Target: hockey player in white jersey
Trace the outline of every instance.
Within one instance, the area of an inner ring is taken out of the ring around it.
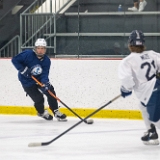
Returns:
[[[141,139],[146,145],[158,145],[159,143],[158,139],[158,135],[156,131],[155,124],[159,129],[160,127],[159,123],[160,115],[160,80],[156,78],[156,74],[160,71],[160,54],[153,51],[154,50],[146,51],[145,50],[145,45],[144,47],[145,39],[144,35],[141,31],[137,30],[133,30],[135,31],[132,31],[129,37],[128,43],[128,47],[131,53],[127,57],[122,60],[119,66],[118,71],[119,78],[121,81],[121,94],[124,98],[132,94],[132,90],[133,90],[140,102],[140,108],[142,112],[143,118],[147,128],[147,132],[145,134]]]

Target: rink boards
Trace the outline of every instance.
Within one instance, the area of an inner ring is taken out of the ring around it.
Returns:
[[[115,97],[120,94],[120,83],[117,71],[119,63],[122,59],[115,59],[104,58],[100,59],[51,59],[50,80],[55,89],[58,98],[62,101],[69,107],[73,109],[76,113],[83,117],[87,116],[89,114],[105,104]],[[0,95],[0,114],[23,114],[36,115],[36,112],[33,106],[33,102],[31,100],[25,93],[22,88],[17,76],[17,71],[12,64],[10,59],[0,59],[0,74],[1,72],[0,81],[0,86],[1,90]],[[138,104],[139,103],[133,92],[133,94],[128,98],[120,98],[115,101],[93,116],[99,118],[117,118],[142,119]],[[69,117],[74,115],[64,106],[59,103],[59,106],[61,106],[61,111],[65,112]],[[47,109],[48,104],[45,98],[45,105]]]

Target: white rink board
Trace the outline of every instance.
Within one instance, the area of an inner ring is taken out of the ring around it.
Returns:
[[[50,73],[50,81],[54,87],[58,98],[59,98],[70,107],[79,108],[97,108],[102,106],[115,97],[120,94],[120,82],[118,78],[118,74],[117,71],[120,60],[77,60],[73,59],[73,60],[52,59],[51,62],[52,63]],[[0,106],[33,106],[33,103],[28,96],[27,98],[22,88],[17,76],[17,71],[12,64],[10,59],[0,59],[0,86],[1,90],[0,95]],[[135,110],[139,110],[138,101],[134,94],[126,99],[120,98],[111,104],[106,107],[106,109]]]

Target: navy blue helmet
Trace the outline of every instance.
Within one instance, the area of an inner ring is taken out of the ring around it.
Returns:
[[[128,43],[132,46],[143,46],[145,42],[145,38],[143,32],[139,30],[133,30],[130,35],[128,41]]]

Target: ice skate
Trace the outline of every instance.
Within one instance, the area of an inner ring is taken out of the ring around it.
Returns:
[[[58,109],[54,111],[54,115],[57,120],[60,121],[64,122],[68,120],[66,118],[67,116],[66,115],[62,113],[61,113]]]
[[[159,145],[158,134],[157,134],[155,126],[152,124],[151,125],[151,129],[150,129],[146,132],[145,132],[143,137],[141,139],[145,145]]]
[[[39,116],[47,120],[52,120],[53,118],[53,116],[49,114],[47,110],[45,110],[43,114],[38,113],[38,117]]]

